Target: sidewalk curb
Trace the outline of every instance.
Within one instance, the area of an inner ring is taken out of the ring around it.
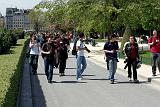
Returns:
[[[31,82],[30,67],[28,61],[29,63],[28,58],[25,58],[24,61],[23,71],[22,76],[21,92],[20,97],[20,102],[19,107],[33,107],[32,94]]]

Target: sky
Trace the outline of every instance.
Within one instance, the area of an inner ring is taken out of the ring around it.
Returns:
[[[43,0],[0,0],[0,14],[1,12],[4,17],[5,15],[6,8],[8,8],[15,7],[13,8],[17,7],[19,9],[31,9],[37,4]]]

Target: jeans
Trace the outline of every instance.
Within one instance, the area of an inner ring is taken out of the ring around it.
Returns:
[[[157,63],[159,71],[160,71],[160,53],[152,53],[152,73],[155,74],[156,74],[156,63]]]
[[[45,73],[47,77],[48,80],[52,80],[53,74],[54,60],[53,59],[49,59],[45,57],[44,60]]]
[[[114,76],[116,72],[117,66],[117,59],[109,59],[109,79],[112,81],[114,81]]]
[[[80,78],[85,69],[86,69],[87,65],[86,61],[85,56],[77,56],[77,72],[76,79]]]

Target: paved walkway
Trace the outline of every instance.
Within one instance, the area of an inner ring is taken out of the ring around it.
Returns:
[[[22,81],[20,98],[20,102],[19,106],[22,107],[32,107],[32,106],[37,104],[41,104],[41,107],[47,107],[47,106],[43,104],[47,104],[44,98],[43,98],[45,96],[42,94],[48,93],[48,88],[45,87],[48,87],[48,84],[47,84],[43,86],[42,83],[45,82],[44,84],[47,82],[43,76],[45,74],[39,74],[37,78],[37,75],[36,78],[31,75],[30,75],[28,63],[28,59],[26,59],[25,62]],[[104,43],[97,43],[99,44],[95,47],[94,47],[90,45],[86,45],[91,51],[91,53],[87,54],[89,58],[87,59],[93,62],[95,63],[89,63],[91,64],[90,69],[94,69],[96,71],[105,71],[103,70],[105,69],[102,70],[95,66],[102,66],[103,68],[107,67],[106,66],[106,62],[105,64],[104,58],[103,47]],[[152,77],[151,70],[151,66],[146,65],[142,64],[141,68],[138,69],[138,75],[139,79],[143,81],[147,81],[149,77],[153,81],[147,86],[151,86],[152,88],[156,88],[159,90],[160,79],[160,75],[156,76],[157,77]],[[127,71],[126,71],[123,69],[125,65],[123,62],[125,61],[123,59],[119,59],[118,66],[117,74],[121,74],[122,75],[125,77],[127,77]],[[34,87],[38,87],[39,90],[33,90]],[[77,81],[72,81],[73,83],[77,83]],[[42,70],[41,66],[39,66],[39,69]],[[96,73],[96,75],[101,75],[98,73]],[[57,84],[57,86],[62,86],[58,84]],[[43,99],[44,99],[44,100],[40,100],[39,98]],[[38,80],[42,79],[41,82]],[[72,46],[74,44],[71,44],[71,48]],[[43,65],[41,61],[38,62],[41,63]],[[72,74],[71,77],[73,78]],[[58,80],[59,78],[55,79]],[[46,98],[47,101],[51,101],[49,100],[47,100]],[[73,69],[71,68],[70,68],[71,70]],[[90,72],[90,71],[91,70],[87,71]],[[37,83],[38,85],[38,86],[36,85]],[[62,90],[64,89],[62,88],[61,88]],[[39,93],[40,91],[41,93],[41,94]],[[42,95],[43,97],[40,97]],[[51,98],[49,97],[48,97],[49,99]],[[35,100],[36,98],[38,100]],[[74,58],[69,58],[72,59]],[[68,77],[67,80],[68,82]],[[66,84],[66,79],[65,82]],[[32,85],[33,87],[30,86]],[[48,95],[51,93],[47,94]],[[71,65],[73,65],[72,63]],[[34,100],[32,100],[33,98]],[[94,68],[95,67],[97,68]],[[75,76],[74,77],[75,79]],[[31,78],[33,79],[30,79]],[[52,103],[51,104],[52,106]]]

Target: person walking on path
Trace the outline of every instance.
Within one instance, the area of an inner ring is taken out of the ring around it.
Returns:
[[[118,62],[117,55],[118,50],[119,48],[117,40],[116,42],[117,37],[114,33],[112,36],[111,34],[111,40],[110,41],[105,43],[104,47],[104,51],[106,55],[107,53],[107,58],[109,59],[107,59],[109,63],[109,78],[111,82],[111,84],[114,84],[114,76],[116,72],[117,68],[117,60]]]
[[[152,54],[152,70],[153,76],[156,76],[156,62],[160,73],[160,35],[157,35],[157,31],[155,29],[153,32],[153,36],[149,38],[148,43],[148,44],[150,48],[150,50]]]
[[[66,44],[62,41],[60,41],[59,54],[59,76],[65,76],[65,75],[66,61],[68,57],[68,54],[67,45],[64,45]]]
[[[139,83],[139,80],[137,78],[137,64],[139,60],[139,51],[138,53],[139,48],[137,43],[135,41],[135,37],[134,36],[130,36],[129,40],[130,41],[125,44],[124,51],[126,59],[125,60],[127,61],[128,71],[128,76],[130,83],[132,80],[132,78],[131,65],[133,69],[133,77],[134,83]]]
[[[37,72],[38,64],[38,60],[40,49],[40,44],[38,43],[37,42],[36,36],[33,35],[31,38],[29,45],[30,49],[30,55],[29,62],[32,68],[32,72],[34,76]]]
[[[77,71],[76,78],[77,80],[81,80],[82,79],[82,75],[87,66],[86,59],[85,60],[84,50],[88,51],[89,53],[90,51],[85,45],[83,41],[84,37],[84,33],[82,32],[80,33],[79,34],[79,40],[78,40],[76,45],[77,53]]]
[[[42,48],[42,52],[40,52],[44,55],[42,55],[44,60],[45,73],[47,77],[48,83],[52,83],[53,74],[54,60],[55,47],[51,37],[49,37],[47,42],[44,44],[43,44]]]

